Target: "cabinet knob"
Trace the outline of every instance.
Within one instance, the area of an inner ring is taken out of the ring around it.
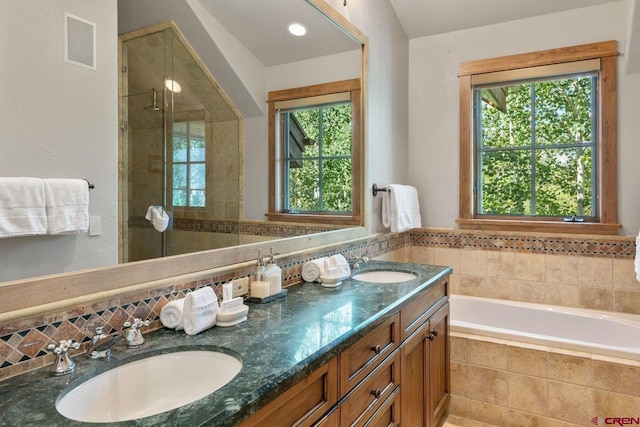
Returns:
[[[381,345],[371,346],[371,351],[372,351],[377,355],[379,355],[381,353],[382,349]]]
[[[436,338],[434,337],[438,334],[434,334],[432,331],[428,337],[429,340],[432,341]]]
[[[377,389],[375,390],[371,390],[370,394],[371,393],[376,399],[378,399],[380,398],[382,394],[382,390],[381,389]]]
[[[435,336],[439,335],[438,334],[438,331],[437,330],[433,330],[431,333]]]

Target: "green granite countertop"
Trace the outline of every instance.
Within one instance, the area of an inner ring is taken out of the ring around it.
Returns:
[[[331,359],[387,318],[402,303],[451,272],[451,268],[425,265],[376,261],[361,265],[359,272],[382,269],[408,271],[418,274],[418,278],[407,282],[387,284],[366,283],[351,279],[345,280],[338,288],[325,288],[316,283],[303,283],[289,287],[286,297],[263,304],[249,304],[248,321],[229,328],[216,327],[195,336],[188,336],[184,332],[165,329],[145,334],[148,343],[138,349],[127,349],[120,343],[114,347],[111,361],[89,359],[83,355],[73,356],[77,368],[75,373],[62,377],[51,377],[47,367],[0,382],[0,426],[76,426],[92,424],[73,421],[62,416],[55,410],[55,403],[60,393],[81,383],[101,372],[136,359],[155,354],[191,349],[212,349],[238,355],[243,360],[243,368],[233,380],[221,389],[197,401],[174,410],[132,421],[108,424],[114,426],[232,426],[247,418],[301,379]]]

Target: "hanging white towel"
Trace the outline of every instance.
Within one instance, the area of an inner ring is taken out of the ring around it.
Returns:
[[[640,232],[639,234],[636,238],[636,250],[634,262],[634,266],[637,280],[640,281]]]
[[[195,335],[214,326],[216,322],[218,307],[217,297],[211,287],[207,286],[187,294],[185,298],[183,313],[183,326],[186,334],[191,335]]]
[[[48,234],[60,234],[78,232],[87,232],[89,224],[89,215],[88,211],[89,199],[89,190],[87,181],[82,179],[43,179],[44,183],[48,229]]]
[[[386,187],[390,190],[383,193],[382,208],[382,222],[385,227],[390,227],[391,232],[399,232],[413,228],[421,227],[421,219],[419,207],[417,190],[412,186],[393,184]]]
[[[149,206],[145,218],[151,222],[156,230],[160,232],[164,232],[167,228],[169,223],[169,217],[166,211],[162,206]]]
[[[33,235],[42,235],[47,233],[47,221],[44,186],[41,178],[15,177],[0,178],[0,238]]]
[[[325,267],[328,262],[328,258],[326,257],[321,258],[309,261],[304,264],[301,271],[302,278],[307,282],[312,282],[316,281],[325,274]]]
[[[183,321],[183,312],[184,308],[185,298],[181,298],[169,302],[162,307],[160,314],[160,318],[161,322],[165,327],[178,330],[184,330]]]

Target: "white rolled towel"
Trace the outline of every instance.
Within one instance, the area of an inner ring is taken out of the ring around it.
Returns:
[[[183,312],[184,308],[185,298],[181,298],[176,300],[171,301],[162,307],[160,317],[161,322],[165,327],[178,330],[184,330],[183,321]]]
[[[343,279],[350,277],[351,273],[350,267],[348,262],[345,257],[341,254],[337,254],[329,257],[329,263],[331,267],[337,269],[340,273],[340,278]]]
[[[328,261],[328,257],[324,257],[313,260],[307,262],[303,265],[301,273],[303,279],[307,282],[312,282],[316,281],[325,274],[325,265]]]
[[[218,307],[217,297],[211,287],[207,286],[187,294],[185,298],[183,313],[183,324],[186,335],[195,335],[214,326],[216,322]]]

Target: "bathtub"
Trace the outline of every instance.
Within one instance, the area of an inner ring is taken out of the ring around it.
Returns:
[[[637,315],[527,303],[503,300],[455,295],[450,296],[450,325],[451,331],[535,344],[622,358],[640,360],[640,315]]]

